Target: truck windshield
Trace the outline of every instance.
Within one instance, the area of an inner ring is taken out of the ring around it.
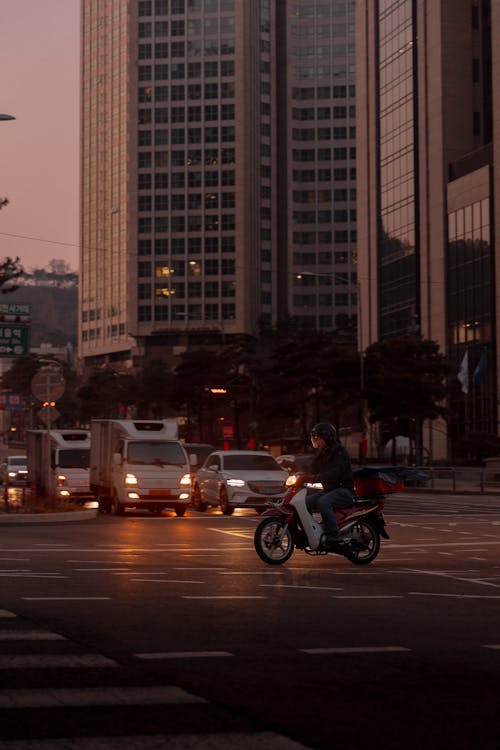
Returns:
[[[131,442],[128,446],[128,461],[131,463],[154,464],[168,464],[183,465],[187,462],[184,452],[179,443],[171,442],[141,441],[139,442]]]
[[[89,448],[82,448],[78,449],[75,448],[71,449],[64,449],[59,451],[58,464],[60,468],[89,468],[90,451]]]

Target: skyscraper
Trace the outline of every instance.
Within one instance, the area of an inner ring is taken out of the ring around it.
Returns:
[[[356,317],[355,148],[353,0],[82,0],[82,150],[80,322],[80,351],[87,364],[119,361],[130,366],[144,358],[179,354],[189,343],[218,342],[235,333],[258,335],[260,329],[292,314],[301,324],[329,328],[351,328]]]
[[[431,456],[439,457],[454,449],[465,432],[497,432],[497,368],[498,333],[496,305],[497,273],[494,227],[500,217],[500,183],[492,164],[500,146],[500,110],[492,92],[499,91],[500,8],[489,0],[359,0],[356,15],[358,120],[358,209],[359,275],[364,298],[363,329],[368,343],[400,333],[417,332],[438,342],[450,363],[449,405],[451,413],[447,424],[428,425],[423,438]],[[467,351],[471,376],[481,359],[488,362],[487,374],[481,366],[481,382],[463,389],[456,376]]]

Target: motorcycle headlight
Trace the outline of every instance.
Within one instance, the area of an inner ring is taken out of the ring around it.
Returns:
[[[137,485],[138,482],[136,477],[135,474],[129,473],[127,473],[124,480],[126,485]]]
[[[235,479],[237,478],[233,479],[228,479],[227,484],[232,487],[244,487],[245,485],[245,481],[241,479]]]
[[[296,475],[292,474],[290,474],[287,478],[285,484],[288,487],[292,486],[296,484],[298,478]]]

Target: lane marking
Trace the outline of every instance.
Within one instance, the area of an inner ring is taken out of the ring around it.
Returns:
[[[0,655],[0,669],[46,668],[71,668],[94,667],[118,667],[118,663],[111,659],[98,654],[64,655],[65,654],[39,655],[34,654],[20,655]]]
[[[194,599],[198,600],[202,599],[207,600],[221,600],[228,599],[226,600],[237,599],[241,600],[244,599],[265,599],[269,598],[265,596],[251,595],[246,596],[244,595],[236,595],[202,596],[188,596],[186,595],[181,598],[188,599]]]
[[[494,650],[500,650],[500,644],[491,644],[489,645],[484,645],[481,647]]]
[[[55,580],[67,579],[70,577],[57,573],[40,574],[34,573],[4,573],[0,572],[0,578],[21,578],[25,579],[30,578],[54,579]]]
[[[67,640],[65,637],[57,633],[49,631],[25,630],[0,630],[0,641],[3,640]]]
[[[336,595],[331,598],[338,599],[398,599],[405,598],[405,595]]]
[[[170,579],[164,580],[157,579],[139,578],[131,578],[130,580],[134,582],[152,582],[164,584],[205,584],[205,581],[187,580],[174,580]]]
[[[7,610],[0,609],[0,618],[16,618],[17,616],[16,614],[11,612]]]
[[[337,587],[315,586],[303,585],[281,584],[260,584],[259,587],[296,589],[326,590],[329,591],[342,591],[344,587]]]
[[[410,569],[410,572],[433,577],[439,577],[456,581],[464,582],[469,583],[474,583],[478,585],[494,587],[495,588],[500,588],[500,584],[491,583],[477,578],[474,579],[456,575],[450,575],[446,573],[439,571],[429,571],[414,569],[415,570]]]
[[[227,535],[232,536],[241,537],[247,539],[251,539],[253,536],[253,531],[249,531],[225,530],[214,527],[209,527],[208,530]]]
[[[81,597],[61,596],[56,596],[50,597],[20,597],[26,601],[85,601],[104,601],[111,600],[111,597],[93,597],[89,596],[87,597],[79,596]]]
[[[371,647],[343,647],[325,648],[303,649],[299,649],[300,652],[314,655],[315,654],[337,654],[360,653],[408,652],[412,650],[410,648],[399,646],[381,646],[379,647],[375,646]]]
[[[96,706],[168,704],[190,704],[208,703],[205,699],[191,694],[176,686],[155,686],[151,687],[131,687],[89,688],[81,689],[77,688],[0,690],[0,708],[28,708],[74,706]]]
[[[73,570],[76,572],[114,572],[112,573],[124,572],[131,573],[130,569],[126,568],[74,568]]]
[[[158,660],[171,659],[194,658],[230,657],[234,656],[234,654],[224,651],[209,651],[191,652],[187,651],[183,652],[169,652],[147,653],[139,653],[135,654],[136,657],[143,660]]]
[[[312,750],[311,748],[278,734],[270,732],[203,732],[145,735],[121,736],[102,736],[76,737],[58,739],[58,738],[12,741],[7,744],[13,750],[78,750],[94,750],[98,748],[109,750],[136,750],[140,747],[144,750],[175,750],[191,748],[215,748],[219,750],[256,750]]]
[[[500,599],[500,595],[481,595],[451,594],[435,592],[418,592],[410,591],[409,594],[416,596],[424,596],[437,597],[448,598],[471,599]]]

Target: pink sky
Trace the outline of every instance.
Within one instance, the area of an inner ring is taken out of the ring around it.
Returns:
[[[10,204],[0,211],[0,260],[7,256],[18,257],[25,268],[45,267],[51,259],[65,259],[74,270],[78,268],[79,123],[79,0],[0,0],[0,113],[15,115],[16,121],[0,122],[0,196],[9,198]]]

